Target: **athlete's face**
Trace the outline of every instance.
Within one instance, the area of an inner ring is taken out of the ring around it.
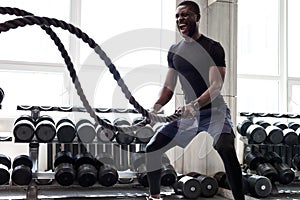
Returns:
[[[176,21],[177,27],[179,31],[183,37],[192,37],[195,33],[196,32],[198,27],[197,22],[199,21],[198,16],[198,15],[190,10],[188,6],[184,5],[177,7],[176,14]]]

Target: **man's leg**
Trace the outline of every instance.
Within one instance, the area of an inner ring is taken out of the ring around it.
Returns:
[[[215,143],[214,148],[216,149],[220,156],[223,161],[228,180],[232,190],[233,195],[235,200],[243,200],[245,199],[243,191],[242,171],[241,170],[240,164],[237,157],[234,145],[234,138],[235,138],[233,133],[222,133],[218,139]]]
[[[156,198],[160,198],[161,175],[162,161],[162,156],[166,151],[175,146],[174,141],[173,143],[170,137],[166,136],[159,132],[155,135],[147,145],[146,148],[146,158],[147,174],[149,186],[150,194],[151,196]]]

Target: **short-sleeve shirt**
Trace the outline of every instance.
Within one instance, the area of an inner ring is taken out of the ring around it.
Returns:
[[[225,53],[223,48],[220,43],[213,40],[207,37],[202,34],[198,40],[193,41],[189,41],[183,40],[171,46],[168,53],[168,63],[169,67],[175,69],[178,73],[179,78],[183,91],[185,95],[186,104],[194,100],[200,96],[208,89],[209,85],[209,68],[212,66],[225,67]],[[225,104],[225,102],[221,94],[220,94],[209,104],[203,107],[202,109],[213,107],[217,107]]]

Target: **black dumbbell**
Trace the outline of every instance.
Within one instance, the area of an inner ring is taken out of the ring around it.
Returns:
[[[273,124],[273,125],[281,129],[282,130],[289,128],[287,127],[289,126],[285,123],[280,121],[276,122]]]
[[[76,129],[74,124],[71,120],[67,118],[62,118],[64,119],[60,119],[56,124],[56,128],[57,138],[59,142],[64,143],[71,143],[74,139],[76,136]]]
[[[288,128],[293,129],[295,132],[300,126],[300,124],[295,122],[289,122],[288,124]]]
[[[175,194],[182,195],[186,198],[189,199],[194,199],[199,197],[201,193],[201,185],[198,179],[195,178],[190,176],[182,175],[180,176],[178,176],[177,179],[178,181],[175,182],[172,187],[173,187]]]
[[[283,144],[290,145],[288,146],[298,145],[298,136],[294,130],[290,128],[287,128],[283,130],[283,134],[284,136],[283,140]]]
[[[96,156],[96,164],[98,171],[98,182],[102,185],[108,187],[115,185],[118,181],[119,177],[118,172],[114,164],[114,162],[111,154],[103,153],[101,154]]]
[[[282,143],[282,142],[284,138],[283,131],[279,128],[276,126],[271,125],[271,126],[266,127],[265,129],[267,134],[267,138],[265,142],[269,144],[278,144]]]
[[[36,122],[36,129],[35,133],[36,137],[39,142],[49,142],[53,140],[56,135],[56,129],[54,120],[50,116],[46,115],[43,115],[38,118]]]
[[[18,117],[14,123],[13,134],[15,138],[15,142],[30,142],[34,136],[35,128],[35,120],[29,115],[21,115],[19,118]]]
[[[272,188],[272,184],[270,180],[267,177],[261,176],[254,174],[243,174],[243,180],[244,192],[254,197],[263,198],[267,197],[271,194]]]
[[[201,187],[200,188],[200,192],[201,190],[200,196],[207,197],[212,197],[217,194],[218,188],[218,184],[217,180],[213,177],[201,174],[197,172],[191,172],[186,175],[189,176],[196,178],[200,183]]]
[[[32,161],[30,157],[26,155],[20,155],[16,157],[15,158],[13,162],[13,168],[11,176],[12,182],[17,185],[29,185],[32,179],[32,169],[33,165]]]
[[[115,137],[115,133],[114,131],[99,125],[95,127],[97,137],[100,142],[107,143],[113,141]],[[105,118],[100,118],[109,124],[111,124],[110,120],[109,120]]]
[[[256,121],[255,124],[262,126],[264,129],[269,126],[271,126],[271,124],[263,120],[258,120],[260,121]]]
[[[161,181],[161,185],[164,186],[171,186],[176,182],[177,178],[177,174],[173,166],[172,166],[168,157],[167,154],[163,154],[162,157],[162,164]]]
[[[300,154],[298,153],[299,154],[295,154],[292,160],[292,165],[294,169],[299,171],[300,169]]]
[[[123,130],[119,130],[116,132],[116,136],[115,138],[117,143],[121,144],[122,145],[126,145],[131,144],[134,140],[134,136],[133,132]],[[123,127],[129,126],[132,124],[124,118],[116,118],[113,123],[116,126],[121,126],[119,127],[125,126]]]
[[[9,171],[11,168],[11,161],[10,157],[6,156],[7,155],[0,154],[0,185],[8,184],[9,182],[10,177],[10,173]]]
[[[135,131],[135,142],[138,143],[148,143],[154,134],[154,130],[152,128],[149,124],[146,125],[141,127]],[[144,119],[143,117],[139,117],[134,119],[132,125],[135,125],[143,121]]]
[[[69,186],[73,184],[76,178],[76,172],[74,168],[74,159],[72,153],[67,151],[61,151],[57,153],[56,156],[54,164],[55,170],[55,179],[60,185],[65,186]]]
[[[94,139],[96,135],[96,131],[93,123],[90,121],[86,119],[80,119],[76,124],[76,128],[78,140],[82,142],[83,143],[89,143],[93,142]]]
[[[231,188],[227,179],[227,176],[225,172],[221,171],[217,172],[216,172],[213,177],[215,178],[217,182],[219,187],[227,189],[231,189]]]
[[[97,180],[97,174],[96,163],[94,157],[91,153],[87,152],[83,153],[80,153],[75,156],[75,168],[77,171],[77,178],[79,185],[83,187],[87,187],[91,186],[95,184]]]
[[[3,90],[4,89],[0,88],[0,104],[1,104],[5,95]]]
[[[259,144],[263,142],[264,142],[267,136],[265,129],[261,126],[256,124],[254,124],[249,120],[245,120],[237,126],[238,130],[238,131],[242,136],[246,136],[248,139],[250,144],[251,143]]]
[[[272,181],[276,181],[278,174],[277,170],[269,163],[268,163],[264,157],[260,152],[256,151],[251,151],[253,152],[248,152],[245,156],[245,163],[246,163],[250,170],[254,170],[256,171],[258,175],[264,176],[268,178]]]
[[[273,152],[267,152],[265,155],[265,157],[266,161],[272,164],[277,171],[278,172],[278,176],[277,178],[279,182],[280,183],[285,185],[290,183],[294,180],[295,176],[295,174],[291,169],[286,163],[283,163],[282,159],[277,153]]]
[[[147,176],[146,160],[145,153],[144,151],[141,151],[133,153],[131,158],[132,170],[136,172],[136,175],[138,183],[145,187],[147,187],[149,186]]]

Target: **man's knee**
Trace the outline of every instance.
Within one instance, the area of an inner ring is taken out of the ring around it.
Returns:
[[[231,153],[235,152],[234,141],[234,135],[233,135],[229,133],[224,133],[219,136],[215,142],[214,148],[218,151],[219,154],[224,154]]]

